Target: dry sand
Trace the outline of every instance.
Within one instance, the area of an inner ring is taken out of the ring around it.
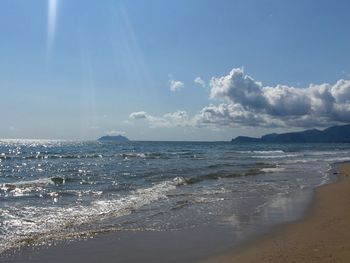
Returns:
[[[344,164],[341,169],[340,179],[335,183],[321,187],[316,190],[314,203],[305,218],[296,222],[278,228],[270,234],[243,246],[226,254],[209,259],[207,263],[221,262],[225,263],[230,262],[238,263],[269,262],[287,263],[292,262],[298,263],[307,262],[315,262],[319,263],[328,262],[346,263],[350,262],[350,164]]]

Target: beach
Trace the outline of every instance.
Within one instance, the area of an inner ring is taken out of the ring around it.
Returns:
[[[310,210],[304,218],[296,222],[279,227],[271,233],[236,249],[226,254],[212,258],[206,261],[207,263],[224,262],[283,262],[350,262],[350,210],[348,209],[350,204],[350,164],[343,164],[340,170],[339,180],[335,183],[319,187],[316,191],[313,204]]]
[[[0,83],[2,112],[0,122],[0,263],[136,263],[155,263],[334,262],[350,262],[350,1],[252,1],[209,0],[201,1],[122,1],[48,0],[44,1],[0,0]]]

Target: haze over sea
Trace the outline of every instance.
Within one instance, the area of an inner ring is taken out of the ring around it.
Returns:
[[[95,233],[125,230],[152,231],[181,230],[206,226],[225,225],[231,229],[238,242],[246,235],[268,227],[300,217],[312,195],[313,189],[332,180],[331,163],[350,160],[350,144],[234,144],[227,142],[140,142],[117,143],[90,141],[28,140],[0,140],[0,252],[31,242],[48,242],[53,239],[86,237]]]

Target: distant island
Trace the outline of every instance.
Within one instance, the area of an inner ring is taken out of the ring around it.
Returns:
[[[98,141],[109,142],[127,142],[131,141],[126,137],[121,135],[114,136],[106,135],[107,136],[103,136],[98,139]]]
[[[233,143],[254,142],[280,143],[307,143],[311,142],[324,143],[350,143],[350,124],[347,125],[337,126],[333,126],[326,129],[322,130],[315,129],[298,132],[292,132],[279,134],[275,133],[265,135],[260,138],[256,138],[244,136],[239,136],[231,140]]]

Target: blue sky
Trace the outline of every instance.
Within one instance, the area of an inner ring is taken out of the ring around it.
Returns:
[[[349,1],[281,1],[247,0],[243,1],[185,0],[175,1],[155,0],[124,1],[70,0],[1,0],[0,5],[0,101],[2,108],[0,119],[0,138],[94,139],[107,133],[113,134],[122,133],[133,139],[146,140],[228,140],[238,135],[259,135],[273,131],[295,130],[350,122],[350,51],[350,30]]]

